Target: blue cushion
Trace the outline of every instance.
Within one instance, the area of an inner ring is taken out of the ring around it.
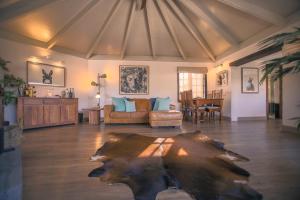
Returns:
[[[159,110],[158,109],[159,103],[159,99],[161,98],[156,98],[154,105],[152,110],[155,111]]]
[[[153,111],[165,110],[169,110],[170,102],[171,104],[171,100],[168,96],[167,98],[156,98],[156,101],[154,106]]]
[[[121,97],[123,98],[112,97],[112,102],[114,106],[114,111],[121,112],[125,112],[126,108],[125,103],[125,98]]]
[[[125,102],[126,112],[136,112],[135,101],[129,101],[125,99]]]
[[[156,101],[157,98],[150,98],[151,110],[153,110],[155,105]]]

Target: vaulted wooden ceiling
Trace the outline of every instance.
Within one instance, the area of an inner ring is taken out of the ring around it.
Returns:
[[[248,42],[253,42],[295,21],[300,19],[300,0],[294,0],[159,0],[5,0],[0,2],[0,37],[24,42],[90,59],[125,59],[148,60],[169,60],[206,62],[214,61],[227,53],[238,49]]]

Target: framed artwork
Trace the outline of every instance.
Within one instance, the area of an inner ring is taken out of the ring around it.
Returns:
[[[225,71],[221,71],[216,74],[216,86],[221,87],[228,85],[228,70],[223,70]]]
[[[126,65],[125,65],[120,65],[119,68],[119,94],[124,95],[142,95],[149,94],[149,67],[147,66]]]
[[[58,87],[65,87],[65,68],[51,65],[48,64],[38,63],[28,61],[27,64],[27,82],[28,84],[37,85],[51,86]]]
[[[257,68],[242,68],[241,75],[241,83],[242,83],[241,87],[242,93],[259,93],[259,69]]]

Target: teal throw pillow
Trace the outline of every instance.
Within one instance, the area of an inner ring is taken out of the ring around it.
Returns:
[[[136,112],[135,101],[129,101],[125,99],[125,102],[126,112]]]
[[[155,105],[154,103],[153,111],[158,111],[159,109],[159,105],[161,101],[164,101],[163,104],[164,104],[168,103],[166,102],[165,101],[169,101],[169,105],[171,101],[170,97],[166,97],[168,98],[156,98]],[[166,105],[161,105],[164,106],[160,108],[162,108]]]
[[[164,98],[159,100],[158,111],[168,111],[170,110],[170,106],[171,100],[170,98]]]
[[[112,102],[114,106],[114,111],[119,112],[125,112],[126,108],[125,103],[125,98],[121,97],[123,98],[112,97]]]

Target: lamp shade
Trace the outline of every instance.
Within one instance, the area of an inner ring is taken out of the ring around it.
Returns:
[[[100,93],[97,93],[95,97],[96,99],[100,99],[101,96]]]

